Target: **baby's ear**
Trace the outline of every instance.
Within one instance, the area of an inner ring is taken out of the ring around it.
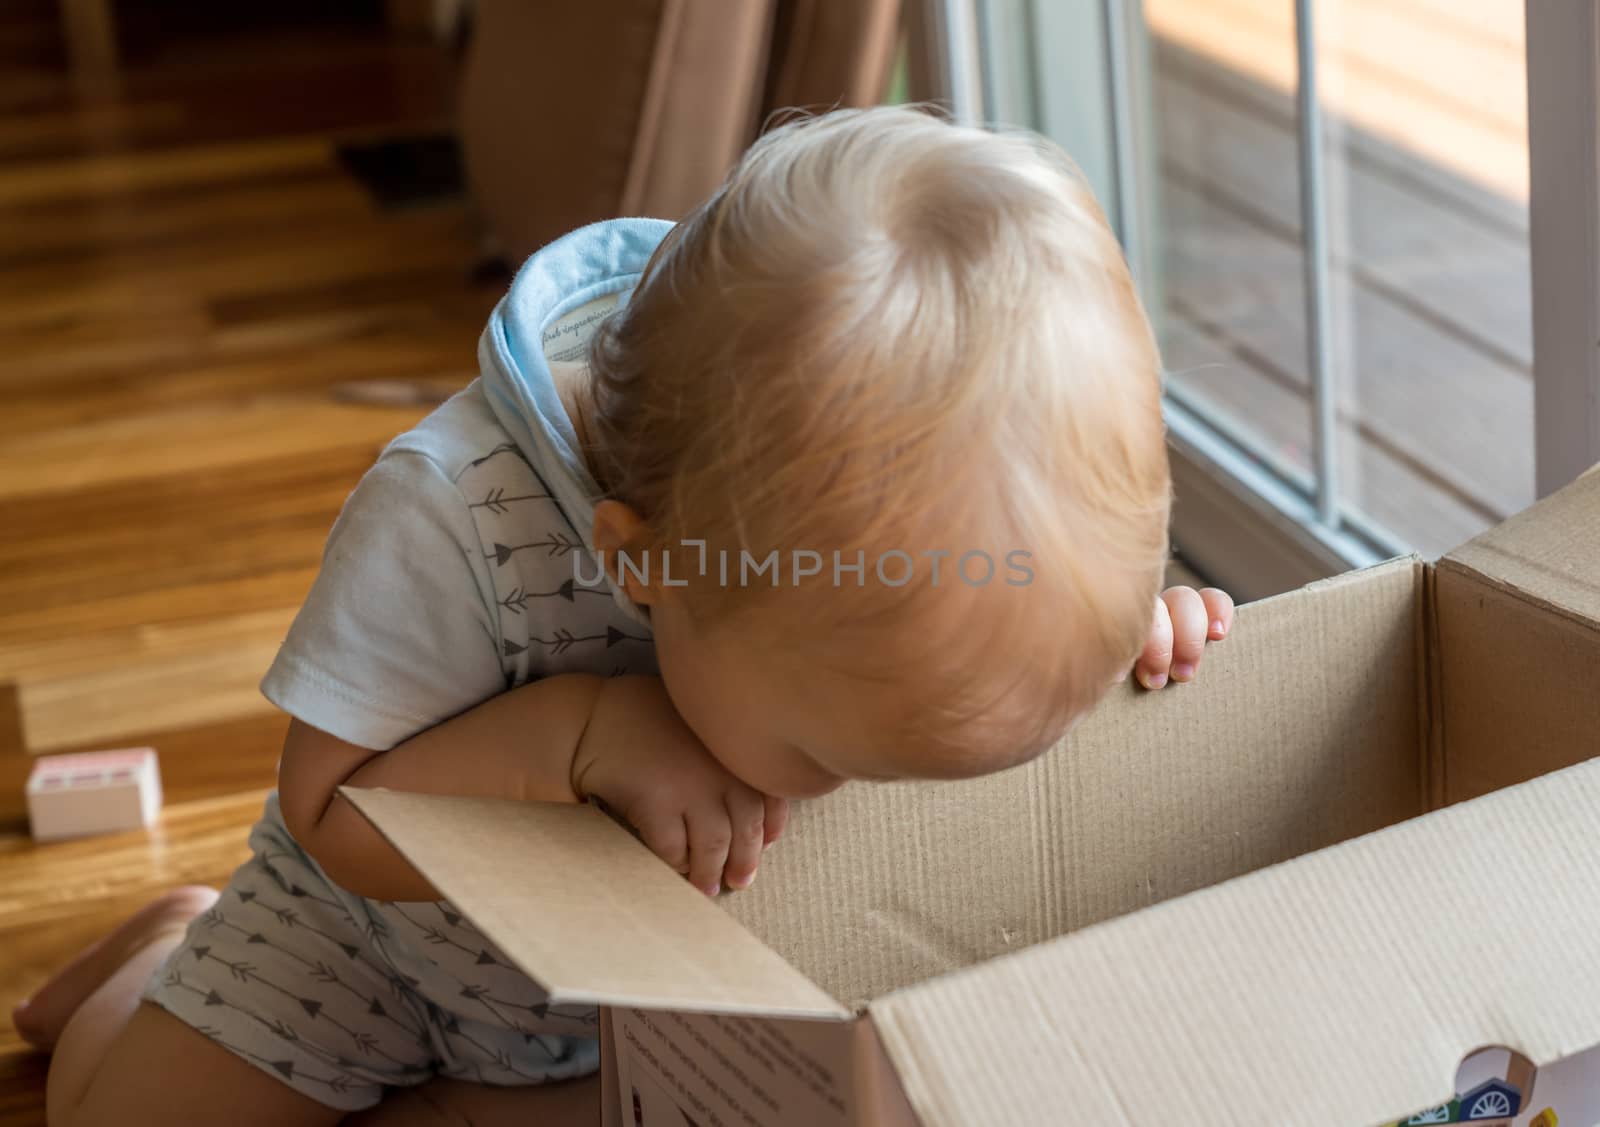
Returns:
[[[639,556],[638,544],[643,543],[645,527],[642,519],[631,507],[619,501],[607,499],[596,503],[592,536],[593,543],[601,555],[601,563],[610,578],[621,585],[630,599],[638,605],[650,605],[656,594],[653,584],[641,582],[639,575],[650,573],[640,568],[648,562]],[[633,567],[625,568],[621,564],[625,555],[632,559]]]

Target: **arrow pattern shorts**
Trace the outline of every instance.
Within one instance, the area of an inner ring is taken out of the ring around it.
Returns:
[[[593,1008],[548,1006],[540,989],[446,902],[395,903],[366,900],[335,887],[287,832],[274,793],[249,838],[253,856],[235,872],[215,907],[193,920],[183,940],[147,985],[144,997],[240,1057],[328,1107],[352,1111],[376,1105],[387,1087],[418,1085],[437,1076],[508,1087],[586,1075],[598,1068],[597,1013]]]

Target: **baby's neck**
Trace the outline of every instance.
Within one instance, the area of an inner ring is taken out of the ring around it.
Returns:
[[[578,440],[578,452],[592,476],[595,472],[595,448],[592,437],[591,422],[593,410],[592,380],[587,365],[579,362],[554,361],[549,364],[553,382],[563,406],[572,424]]]

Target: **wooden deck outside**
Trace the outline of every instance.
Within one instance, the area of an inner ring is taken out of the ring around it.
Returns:
[[[1328,167],[1335,224],[1335,341],[1340,354],[1342,486],[1346,500],[1418,550],[1435,555],[1532,502],[1534,476],[1522,4],[1516,0],[1323,0],[1321,75],[1335,149]],[[1310,427],[1295,138],[1292,6],[1285,0],[1148,0],[1160,169],[1164,350],[1175,388],[1251,434],[1270,456],[1304,470],[1310,463]]]

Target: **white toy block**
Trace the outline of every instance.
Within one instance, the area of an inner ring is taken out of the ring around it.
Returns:
[[[32,837],[41,842],[128,830],[150,825],[160,813],[162,795],[157,754],[148,747],[42,757],[35,763],[25,787]]]

